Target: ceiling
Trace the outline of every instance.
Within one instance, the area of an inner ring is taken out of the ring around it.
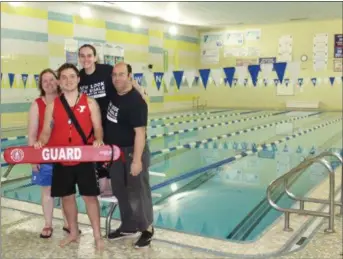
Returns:
[[[160,20],[177,24],[195,26],[199,28],[221,28],[229,25],[246,24],[265,24],[285,22],[292,20],[314,20],[339,18],[342,19],[343,2],[323,2],[93,2],[93,4],[101,5],[115,9],[115,10],[153,18]]]

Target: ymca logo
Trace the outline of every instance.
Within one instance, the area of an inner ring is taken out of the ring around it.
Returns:
[[[86,107],[85,105],[79,105],[78,109],[76,110],[79,111],[81,113],[83,113]]]

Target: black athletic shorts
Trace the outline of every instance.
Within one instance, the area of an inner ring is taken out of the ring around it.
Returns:
[[[96,165],[97,170],[98,174],[98,176],[99,180],[101,178],[110,178],[109,169],[106,167],[104,167],[104,163],[102,162],[98,162]]]
[[[94,167],[93,163],[81,163],[77,165],[71,166],[65,166],[61,164],[55,163],[53,168],[53,172],[51,190],[51,197],[62,197],[71,195],[76,193],[76,184],[78,185],[78,189],[81,196],[98,196],[100,193],[98,178],[97,174]]]

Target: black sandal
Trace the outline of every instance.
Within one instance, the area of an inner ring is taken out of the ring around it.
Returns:
[[[68,232],[66,233],[70,234],[70,232],[69,228],[63,227],[63,231]],[[80,235],[82,233],[80,229],[79,232]]]
[[[53,232],[53,228],[51,227],[44,227],[42,231],[42,232],[45,231],[50,231],[50,235],[43,235],[41,232],[40,237],[41,238],[42,238],[46,239],[51,237]]]

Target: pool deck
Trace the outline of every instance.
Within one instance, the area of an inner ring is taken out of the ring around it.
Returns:
[[[63,237],[61,211],[56,208],[53,222],[55,230],[51,239],[46,240],[38,238],[42,227],[43,219],[39,205],[2,198],[1,203],[1,217],[2,227],[1,232],[2,258],[105,258],[241,258],[245,257],[250,258],[342,258],[342,217],[336,217],[335,224],[335,234],[324,234],[324,230],[328,224],[326,219],[316,218],[291,214],[290,224],[294,231],[290,232],[283,231],[284,218],[283,216],[267,229],[257,241],[244,243],[231,242],[196,236],[156,228],[156,235],[151,248],[136,250],[130,245],[135,241],[131,239],[116,241],[105,241],[106,248],[101,256],[94,251],[92,232],[89,222],[87,215],[79,215],[79,220],[83,233],[79,243],[62,249],[58,245],[59,240]],[[328,198],[328,178],[321,183],[308,196],[318,198]],[[303,246],[294,246],[306,230],[304,226],[312,226],[315,230],[314,235],[309,235]],[[336,190],[340,187],[342,167],[338,167],[335,176]],[[322,205],[305,203],[306,209],[318,209]],[[113,219],[113,228],[118,226],[119,222]],[[295,248],[294,252],[288,252],[290,247]],[[316,223],[320,224],[315,229],[312,224]],[[101,219],[102,228],[105,224],[105,220]]]

